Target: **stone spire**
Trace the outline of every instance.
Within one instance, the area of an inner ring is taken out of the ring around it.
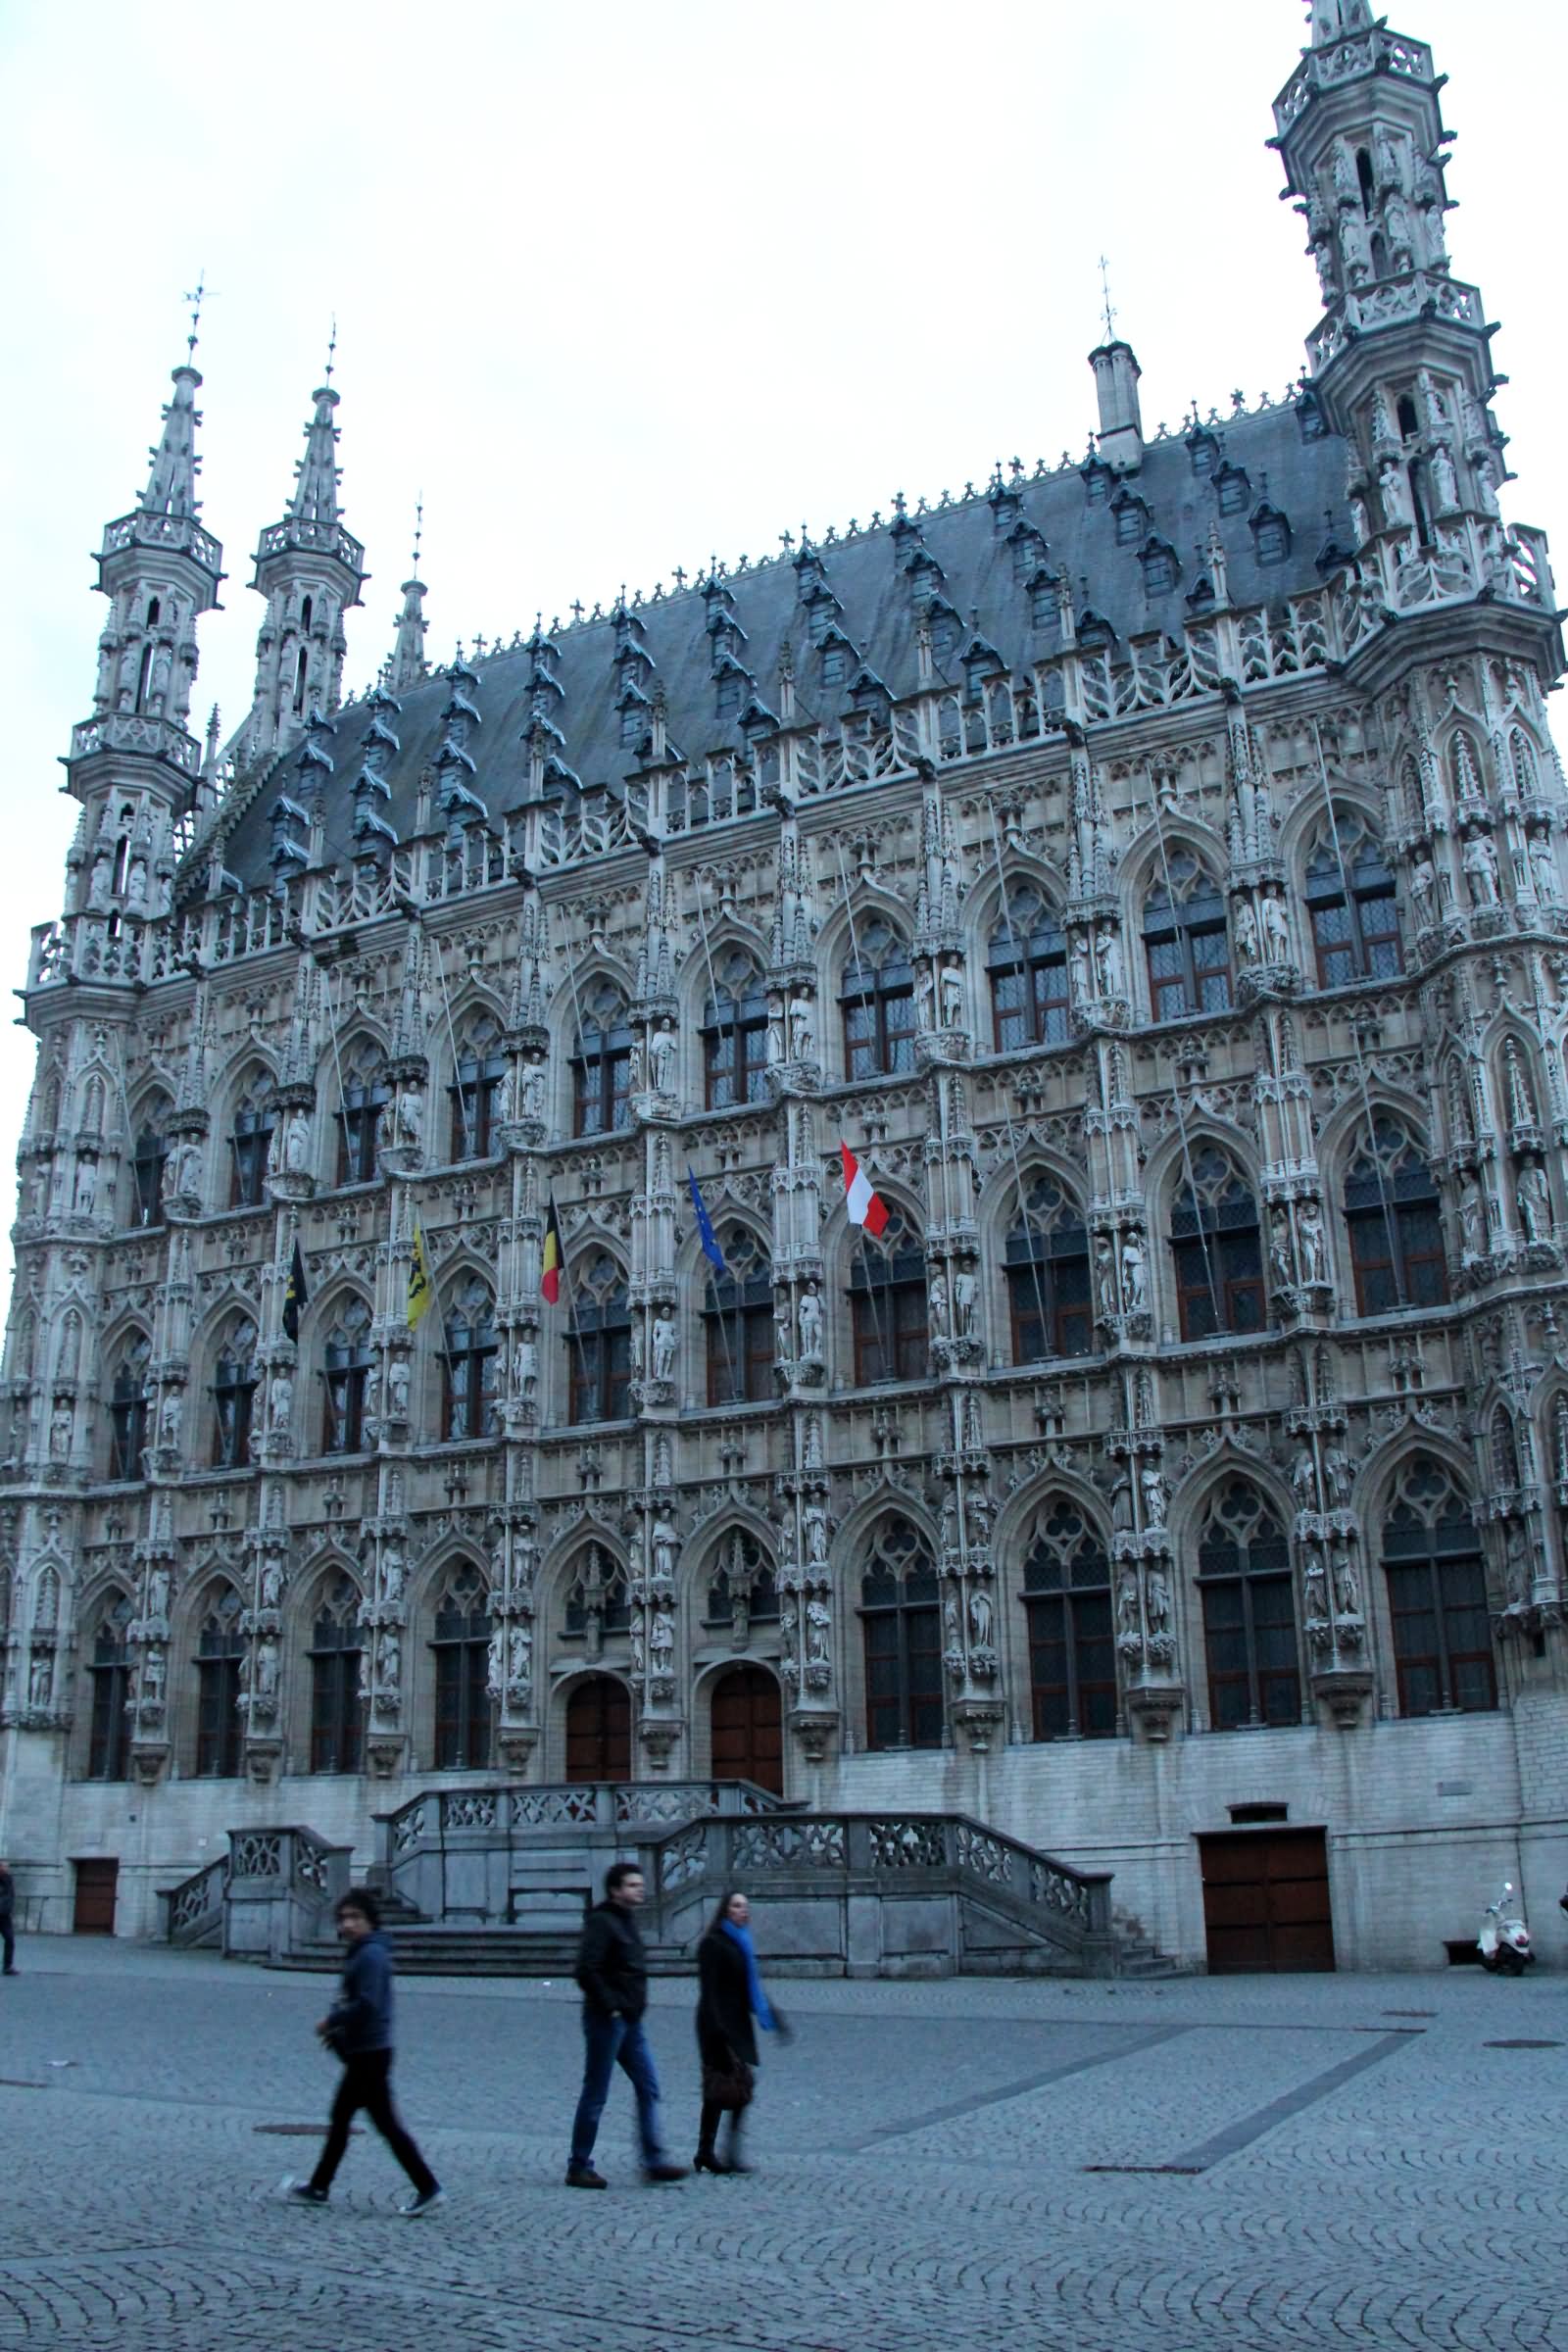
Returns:
[[[295,489],[283,518],[263,531],[257,551],[254,587],[267,598],[267,613],[259,634],[256,690],[244,743],[247,760],[265,755],[315,710],[329,716],[338,707],[346,647],[342,614],[358,603],[366,576],[363,546],[341,525],[334,414],[340,398],[331,385],[330,354],[324,382],[314,395],[313,415],[305,429],[307,449],[297,467]]]
[[[222,548],[198,522],[196,429],[201,419],[194,397],[203,380],[194,365],[195,316],[184,362],[172,371],[173,395],[163,411],[163,435],[153,451],[148,486],[133,511],[107,524],[98,558],[100,590],[112,607],[100,640],[93,718],[74,729],[70,757],[71,788],[83,801],[106,779],[106,756],[162,763],[171,773],[146,777],[182,799],[200,766],[200,748],[185,730],[197,665],[195,619],[217,606]]]
[[[416,509],[416,523],[410,578],[401,585],[405,604],[398,620],[394,648],[385,680],[391,692],[397,695],[416,685],[427,672],[423,650],[427,624],[421,608],[426,586],[419,577],[419,551],[422,534],[422,499]]]

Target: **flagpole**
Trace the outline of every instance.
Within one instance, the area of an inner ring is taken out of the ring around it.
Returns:
[[[552,1184],[547,1195],[547,1236],[554,1229],[561,1254],[558,1263],[560,1280],[566,1293],[568,1338],[575,1340],[584,1389],[589,1390],[592,1386],[585,1344],[575,1303],[575,1289],[569,1274]],[[567,1394],[567,1425],[576,1425],[570,1409],[570,1397]],[[605,1338],[602,1332],[598,1336],[602,1351]]]
[[[738,1396],[736,1392],[735,1359],[731,1351],[723,1311],[718,1297],[716,1277],[710,1261],[704,1251],[704,1260],[710,1294],[712,1309],[723,1346],[730,1392],[730,1402],[745,1401],[744,1396]],[[740,1286],[737,1282],[736,1288],[738,1301]],[[737,1304],[737,1319],[740,1310]]]

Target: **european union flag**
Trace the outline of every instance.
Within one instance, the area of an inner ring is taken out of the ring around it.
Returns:
[[[688,1169],[689,1187],[704,1252],[718,1273],[727,1272],[722,1251],[716,1238],[710,1218],[703,1200],[695,1174],[689,1164]]]

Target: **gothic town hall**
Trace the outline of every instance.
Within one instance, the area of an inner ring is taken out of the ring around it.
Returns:
[[[79,815],[59,917],[34,931],[24,995],[38,1064],[18,1159],[17,1263],[0,1396],[0,1833],[27,1926],[148,1935],[269,1878],[303,1917],[347,1854],[431,1922],[522,1919],[529,1836],[646,1852],[660,1903],[720,1867],[752,1886],[778,1953],[865,1969],[970,1964],[1030,1944],[1030,1897],[1190,1966],[1436,1966],[1506,1875],[1544,1921],[1568,1867],[1568,800],[1544,707],[1564,662],[1544,538],[1512,517],[1483,295],[1449,263],[1446,133],[1432,53],[1353,0],[1316,0],[1309,44],[1274,105],[1274,142],[1320,283],[1304,372],[1280,402],[1194,410],[1177,434],[1145,432],[1134,351],[1113,336],[1090,355],[1099,422],[1086,455],[944,496],[430,664],[416,575],[375,689],[342,700],[343,619],[367,573],[341,507],[336,390],[317,392],[293,497],[259,536],[255,704],[227,750],[189,732],[199,620],[216,604],[223,553],[197,510],[198,372],[178,366],[146,491],[103,535],[97,686],[67,761]]]

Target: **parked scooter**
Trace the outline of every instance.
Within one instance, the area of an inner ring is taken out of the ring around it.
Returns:
[[[1482,1966],[1489,1972],[1519,1976],[1536,1960],[1529,1929],[1520,1914],[1505,1915],[1503,1906],[1514,1893],[1512,1882],[1505,1882],[1498,1898],[1485,1910],[1477,1942]]]

